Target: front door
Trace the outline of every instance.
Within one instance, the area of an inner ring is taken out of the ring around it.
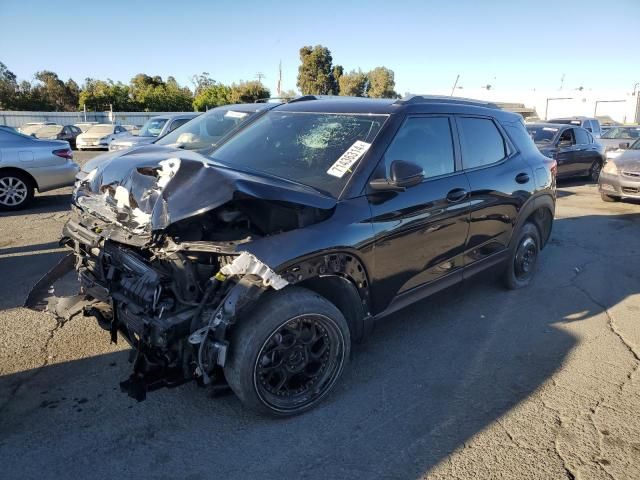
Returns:
[[[460,169],[457,146],[453,140],[453,120],[447,116],[414,116],[407,118],[398,131],[385,153],[381,161],[387,174],[392,160],[403,160],[422,166],[425,177],[421,183],[402,192],[370,192],[368,196],[372,212],[372,223],[375,235],[374,248],[375,264],[372,285],[372,299],[376,312],[384,309],[395,296],[457,272],[461,274],[462,256],[469,226],[469,185],[465,175]]]
[[[556,157],[557,165],[557,175],[559,178],[572,176],[577,174],[580,170],[582,157],[580,146],[576,144],[574,128],[566,128],[561,134],[558,140],[557,148],[558,148]]]

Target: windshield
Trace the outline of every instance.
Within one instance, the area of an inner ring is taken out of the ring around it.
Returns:
[[[60,133],[63,127],[59,125],[50,125],[39,128],[35,133],[36,138],[45,138],[49,137],[56,136]]]
[[[115,128],[111,125],[107,124],[102,124],[98,125],[95,125],[89,128],[86,133],[89,134],[94,134],[105,135],[113,133],[114,129]]]
[[[609,129],[606,133],[602,135],[601,139],[633,139],[640,138],[640,127],[616,127]]]
[[[147,121],[139,131],[138,136],[143,137],[157,137],[160,133],[167,120],[166,118],[155,118]]]
[[[86,133],[90,127],[96,124],[86,123],[78,123],[74,125],[79,128],[84,133]]]
[[[241,112],[226,108],[216,108],[186,123],[156,142],[161,145],[171,145],[176,144],[181,148],[192,150],[196,150],[209,148],[215,145],[230,131],[241,123],[251,115],[251,112]]]
[[[357,164],[373,141],[386,119],[387,115],[326,114],[271,111],[223,144],[214,152],[213,159],[238,169],[255,171],[291,180],[330,194],[337,198],[351,176]]]
[[[535,143],[551,143],[559,129],[554,127],[549,127],[535,126],[526,126],[527,131]]]

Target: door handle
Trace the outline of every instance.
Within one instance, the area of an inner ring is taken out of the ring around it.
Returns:
[[[450,202],[458,202],[464,200],[468,195],[468,191],[462,188],[457,188],[448,192],[446,199]]]
[[[515,181],[520,184],[524,184],[529,182],[530,178],[528,174],[526,173],[520,173],[515,177]]]

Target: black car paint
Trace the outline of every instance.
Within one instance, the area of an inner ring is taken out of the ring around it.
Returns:
[[[554,124],[548,124],[549,127],[557,128],[558,130],[550,144],[537,144],[541,152],[545,155],[557,161],[557,178],[562,179],[573,177],[588,176],[592,166],[596,163],[604,164],[605,159],[604,154],[604,148],[584,129],[576,125]],[[575,144],[568,146],[563,146],[559,144],[559,140],[563,133],[569,130],[583,130],[591,141],[590,143],[582,144]]]
[[[309,206],[332,212],[319,222],[271,235],[261,236],[227,246],[225,253],[249,252],[292,284],[306,286],[324,294],[342,307],[356,339],[368,330],[373,321],[414,301],[506,259],[515,233],[526,221],[531,220],[538,226],[543,247],[549,237],[555,208],[555,179],[544,156],[540,154],[524,131],[521,117],[489,106],[457,103],[449,101],[402,102],[340,99],[328,101],[312,100],[293,102],[275,108],[280,110],[337,113],[380,113],[390,115],[373,144],[355,167],[352,176],[338,198],[331,198],[311,188],[273,177],[234,170],[229,166],[218,165],[196,153],[168,147],[148,146],[112,159],[100,168],[90,188],[94,193],[101,192],[106,183],[127,185],[130,191],[149,189],[148,183],[137,184],[137,168],[152,168],[165,159],[178,158],[181,164],[177,174],[159,194],[163,207],[153,211],[153,233],[217,207],[237,194]],[[385,176],[389,166],[385,164],[384,152],[406,118],[415,115],[447,115],[452,121],[456,172],[427,179],[403,191],[375,191],[368,182]],[[499,162],[469,170],[463,170],[463,158],[456,128],[456,118],[462,115],[492,119],[508,144],[508,156]],[[117,237],[118,242],[141,247],[141,242],[130,235]],[[78,241],[82,236],[72,233],[85,227],[70,223],[66,231]]]

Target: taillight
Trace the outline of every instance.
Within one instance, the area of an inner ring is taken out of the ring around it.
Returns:
[[[555,160],[553,160],[550,166],[550,168],[551,172],[554,177],[557,175],[557,161]]]
[[[73,160],[73,153],[71,149],[57,149],[59,150],[54,150],[52,153],[57,156],[71,160],[72,158]]]

